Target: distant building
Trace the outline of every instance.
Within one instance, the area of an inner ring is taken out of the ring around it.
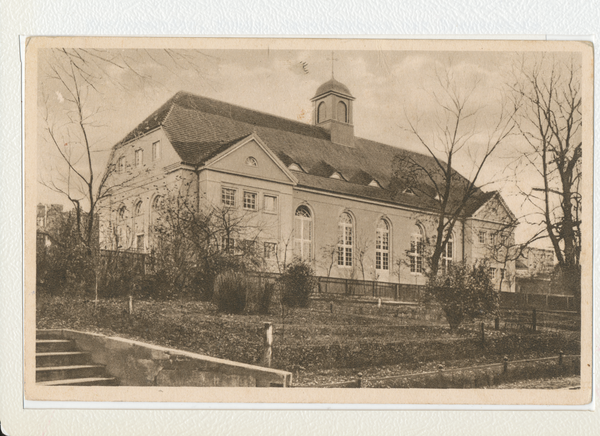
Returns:
[[[391,189],[393,159],[400,154],[408,155],[424,167],[435,170],[436,164],[432,157],[355,136],[355,99],[346,86],[333,78],[319,87],[313,97],[314,117],[312,125],[264,113],[184,92],[177,93],[114,146],[109,164],[117,169],[112,182],[120,186],[101,206],[101,245],[107,248],[142,251],[152,246],[152,230],[160,201],[185,180],[193,188],[187,193],[198,206],[215,205],[250,215],[252,222],[262,224],[261,242],[267,262],[275,270],[275,259],[296,257],[311,263],[318,275],[424,285],[422,241],[433,238],[439,201],[420,195],[410,188],[398,191]],[[499,193],[477,190],[456,226],[441,262],[447,264],[456,261],[474,262],[489,255],[489,248],[498,234],[514,217]],[[501,274],[514,278],[514,262],[491,265],[499,271],[496,279],[500,284]],[[421,191],[433,188],[430,180],[423,176],[417,182]],[[514,280],[505,278],[501,290],[514,291]],[[465,181],[457,173],[456,195]],[[512,230],[502,237],[513,238]]]
[[[555,266],[555,255],[553,250],[529,247],[524,249],[521,255],[515,262],[516,278],[516,292],[522,293],[545,294],[563,293],[552,288],[552,276]]]
[[[52,243],[52,233],[56,228],[64,214],[62,205],[54,204],[47,205],[41,203],[37,205],[36,225],[37,243],[49,248]]]
[[[529,247],[522,251],[522,253],[516,261],[516,273],[518,277],[548,277],[553,273],[555,262],[555,255],[554,250]]]

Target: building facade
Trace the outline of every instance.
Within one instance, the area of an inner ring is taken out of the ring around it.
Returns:
[[[413,284],[425,284],[423,243],[434,235],[437,203],[412,189],[392,189],[394,157],[404,154],[426,166],[435,165],[431,157],[354,136],[354,98],[347,87],[333,78],[319,87],[313,99],[315,117],[311,125],[183,92],[178,93],[152,114],[114,147],[109,164],[115,170],[110,182],[120,186],[101,206],[101,243],[106,248],[146,251],[152,246],[152,227],[159,202],[173,192],[182,190],[199,207],[226,207],[232,213],[245,215],[250,230],[258,232],[269,268],[276,269],[276,261],[297,257],[311,263],[317,275]],[[515,218],[498,193],[477,191],[455,228],[442,260],[443,265],[455,261],[473,262],[488,257],[495,235],[502,233],[504,239],[512,239],[512,230],[507,232],[507,223]],[[497,280],[503,291],[514,291],[514,262],[495,261],[494,265],[506,278]]]

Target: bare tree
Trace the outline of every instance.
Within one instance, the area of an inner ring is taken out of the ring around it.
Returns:
[[[582,113],[580,60],[571,55],[567,58],[551,57],[541,55],[528,62],[524,57],[516,66],[513,80],[510,86],[514,93],[517,127],[526,145],[516,167],[519,172],[528,167],[537,175],[537,185],[521,189],[528,202],[538,211],[538,223],[542,225],[553,247],[564,284],[576,296],[580,294],[581,214]]]
[[[430,92],[436,108],[431,134],[419,126],[419,120],[406,115],[407,131],[415,137],[426,153],[426,157],[399,151],[393,162],[393,176],[391,187],[394,195],[418,195],[425,206],[433,210],[435,233],[431,241],[431,254],[428,258],[431,275],[437,274],[441,259],[456,223],[463,218],[465,209],[482,195],[480,179],[491,157],[514,131],[512,115],[504,101],[498,102],[495,114],[489,115],[486,123],[480,122],[478,118],[483,109],[483,104],[476,100],[475,94],[480,86],[480,81],[476,78],[464,86],[459,85],[460,80],[454,74],[451,68],[436,70],[435,81],[435,89]],[[455,171],[454,166],[469,161],[470,173],[466,177]]]

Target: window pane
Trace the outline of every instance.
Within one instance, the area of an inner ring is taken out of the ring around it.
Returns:
[[[380,269],[382,268],[381,259],[381,254],[380,252],[376,252],[376,269]]]

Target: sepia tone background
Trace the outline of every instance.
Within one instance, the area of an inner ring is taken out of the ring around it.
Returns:
[[[19,33],[36,34],[77,33],[150,34],[183,32],[196,33],[249,33],[255,28],[267,33],[400,33],[519,33],[590,34],[597,31],[598,13],[592,2],[576,1],[564,7],[560,2],[546,2],[525,8],[520,2],[491,2],[478,9],[469,9],[469,4],[447,6],[436,4],[403,10],[376,5],[341,10],[336,4],[318,14],[314,7],[292,4],[287,11],[242,5],[224,15],[223,6],[197,4],[197,8],[174,10],[167,4],[151,7],[146,14],[136,7],[123,14],[115,8],[99,8],[96,3],[77,6],[69,2],[58,3],[50,10],[34,2],[12,2],[4,10],[3,49],[3,92],[2,114],[5,121],[2,133],[6,147],[3,159],[2,184],[16,186],[19,180],[19,57],[17,39]],[[443,431],[447,434],[523,434],[539,431],[544,434],[590,434],[598,425],[598,413],[449,412],[440,414],[436,412],[330,412],[325,420],[323,412],[249,412],[221,411],[217,412],[89,411],[22,410],[21,292],[19,227],[20,213],[20,191],[4,189],[2,201],[3,215],[2,294],[8,302],[2,307],[3,330],[9,332],[1,343],[5,356],[0,373],[3,390],[0,413],[3,427],[8,434],[80,434],[83,427],[87,434],[104,434],[107,430],[115,434],[194,434],[194,429],[201,428],[215,434],[260,434],[303,434],[307,432],[323,434],[340,433],[391,434],[401,430],[431,434]],[[285,19],[265,21],[265,16],[282,11]],[[331,23],[326,12],[338,12],[338,19]],[[206,23],[199,31],[198,22]]]

